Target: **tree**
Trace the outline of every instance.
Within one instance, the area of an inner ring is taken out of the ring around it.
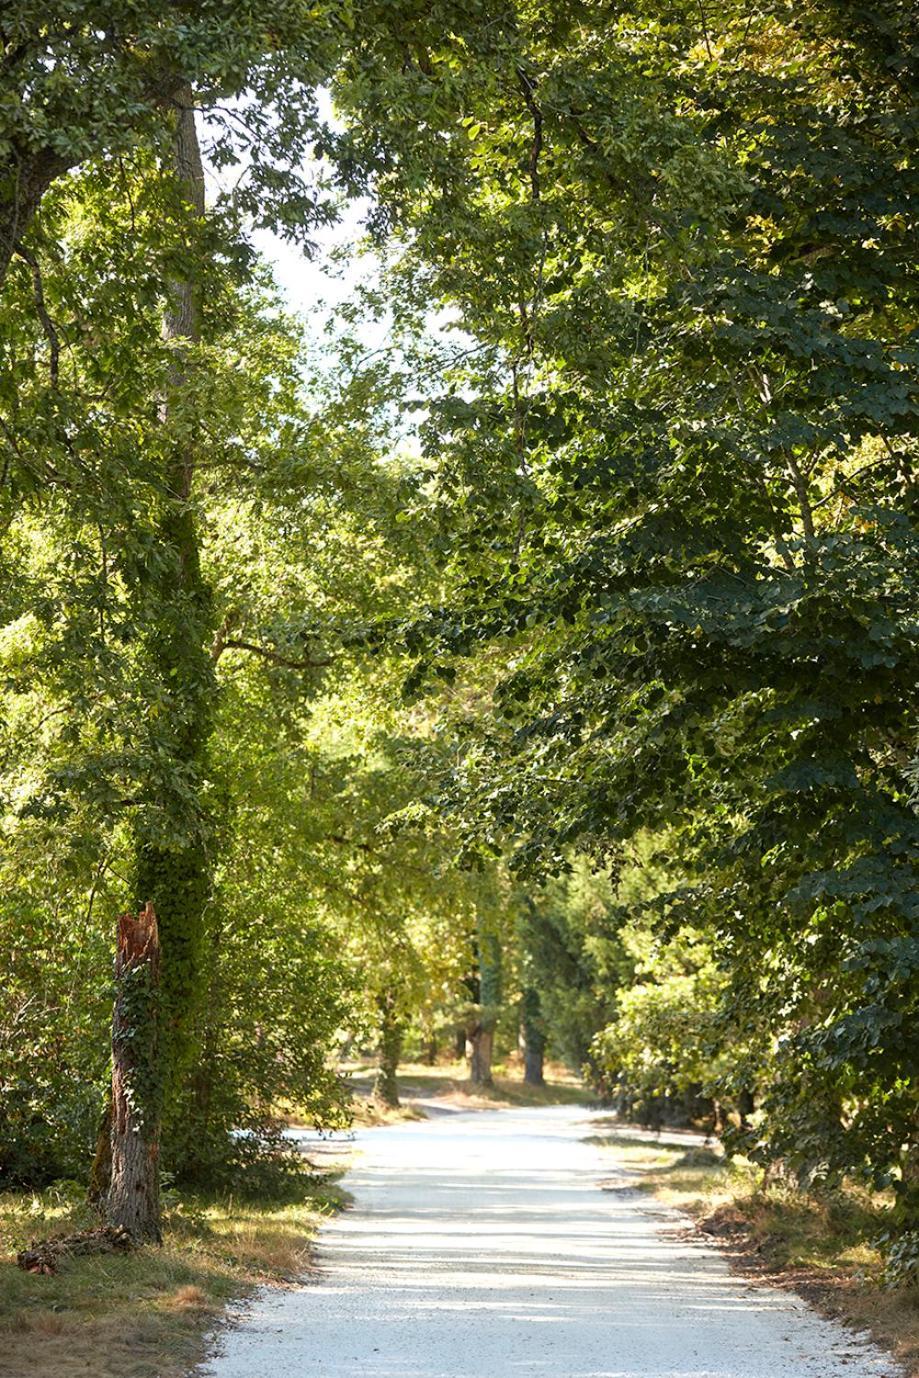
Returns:
[[[709,1114],[708,1127],[720,1131],[726,1127],[726,1108],[721,1098],[730,1058],[736,1068],[743,1051],[736,1045],[728,1052],[719,1025],[720,1003],[727,976],[714,959],[711,942],[691,929],[680,930],[665,946],[658,943],[636,923],[625,939],[635,958],[635,980],[620,992],[616,1018],[597,1035],[592,1052],[605,1084],[626,1112],[659,1128],[666,1119],[689,1124]]]
[[[479,914],[475,947],[475,968],[469,980],[469,988],[472,999],[467,1015],[466,1044],[469,1067],[469,1079],[472,1086],[491,1087],[493,1083],[492,1066],[495,1032],[503,996],[503,957],[500,939],[486,916]]]
[[[538,1087],[545,1085],[544,1063],[547,1039],[542,1013],[539,989],[533,985],[525,985],[521,993],[520,1004],[520,1034],[521,1048],[524,1060],[524,1082]]]
[[[305,7],[290,0],[274,6],[270,20],[254,10],[190,3],[163,6],[108,0],[102,4],[16,1],[0,17],[4,85],[11,98],[5,102],[0,130],[0,283],[50,188],[66,174],[92,161],[113,160],[168,146],[175,112],[187,107],[190,88],[198,108],[208,111],[209,159],[217,167],[246,162],[246,186],[236,194],[236,205],[266,223],[281,224],[292,237],[307,235],[322,209],[321,197],[299,172],[323,126],[316,109],[315,88],[328,72],[348,31],[346,13],[337,5]]]
[[[755,1011],[788,1037],[788,1062],[766,1100],[758,1152],[811,1162],[818,1141],[833,1167],[896,1183],[906,1199],[916,1124],[914,1060],[905,1034],[915,1006],[915,825],[911,777],[917,648],[910,590],[915,581],[916,295],[908,244],[914,213],[913,18],[897,3],[871,19],[848,5],[806,6],[791,20],[773,10],[650,6],[609,19],[544,4],[499,28],[492,48],[458,56],[455,35],[427,30],[383,101],[358,109],[386,46],[375,35],[362,69],[336,88],[351,117],[349,136],[408,246],[396,273],[401,286],[450,309],[466,338],[429,402],[425,442],[442,507],[446,597],[406,633],[419,652],[414,684],[488,645],[499,658],[494,721],[481,720],[445,793],[465,813],[471,844],[489,852],[506,837],[522,870],[560,870],[572,845],[608,859],[640,832],[670,830],[690,885],[659,908],[668,923],[692,908],[711,922],[732,964],[735,1020],[756,988]],[[424,180],[383,159],[384,146],[411,142],[422,114],[440,152]]]
[[[141,808],[135,814],[135,893],[146,902],[155,900],[165,955],[163,997],[165,1018],[162,1054],[166,1079],[174,1082],[188,1057],[187,1029],[200,986],[204,917],[212,886],[212,826],[204,800],[208,747],[213,725],[214,679],[210,651],[213,634],[212,597],[202,574],[198,516],[194,503],[197,470],[202,456],[202,390],[193,377],[202,362],[195,352],[202,339],[202,283],[197,275],[205,213],[205,190],[191,86],[176,87],[172,168],[186,258],[181,272],[167,286],[164,328],[169,360],[159,420],[164,434],[162,488],[153,516],[152,540],[148,555],[143,663],[162,715],[155,777],[140,784],[141,799],[150,800],[158,793],[155,809]],[[164,820],[171,829],[184,812],[187,820],[183,836],[164,836]],[[163,758],[168,759],[169,783],[163,779]]]
[[[42,219],[56,231],[58,248],[42,245],[42,298],[63,347],[53,369],[52,340],[29,308],[34,284],[21,257],[8,277],[2,337],[19,371],[3,375],[4,398],[16,420],[14,456],[7,468],[2,608],[5,701],[2,759],[5,900],[0,912],[0,939],[11,969],[13,1004],[1,1038],[4,1097],[0,1150],[3,1171],[31,1181],[86,1171],[104,1087],[110,930],[105,920],[137,885],[137,851],[161,861],[139,885],[165,909],[160,1071],[169,1078],[162,1151],[169,1170],[186,1176],[231,1175],[277,1125],[277,1105],[287,1096],[329,1121],[341,1121],[343,1095],[326,1059],[355,999],[326,939],[318,898],[298,909],[302,856],[294,833],[283,867],[271,861],[292,776],[246,813],[247,837],[236,832],[240,799],[253,800],[253,771],[277,752],[277,716],[314,694],[328,654],[309,649],[317,633],[340,643],[345,621],[370,610],[347,601],[378,579],[359,545],[333,578],[330,524],[339,523],[341,555],[358,524],[365,541],[383,509],[371,441],[356,423],[348,430],[305,394],[301,335],[241,263],[223,256],[219,228],[187,206],[155,166],[138,165],[130,178],[95,168],[45,199]],[[169,339],[162,327],[179,266],[198,272],[200,339]],[[243,772],[227,747],[240,722],[240,666],[263,672],[250,709],[259,721],[253,765]],[[173,858],[189,862],[178,879],[206,877],[208,907],[184,912],[168,869]],[[262,556],[257,571],[239,555],[240,521]],[[306,589],[311,575],[324,585],[327,604],[321,618]],[[72,952],[59,968],[44,959],[64,933]],[[190,457],[198,480],[185,499],[176,489]],[[314,554],[320,539],[330,559],[326,570]]]
[[[101,587],[93,599],[99,634],[83,638],[93,672],[104,662],[106,691],[93,700],[90,721],[101,726],[96,758],[75,751],[83,779],[91,777],[102,815],[128,809],[133,852],[131,904],[154,899],[161,922],[164,1018],[161,1045],[170,1085],[192,1056],[191,1030],[206,981],[202,954],[221,834],[220,806],[209,758],[217,700],[213,647],[271,657],[285,654],[240,636],[233,607],[220,624],[202,564],[209,510],[200,475],[245,452],[270,407],[262,375],[250,391],[251,413],[234,405],[245,392],[219,364],[237,319],[235,293],[245,290],[253,265],[247,226],[269,226],[308,245],[310,232],[333,215],[330,196],[338,145],[318,112],[316,93],[355,42],[349,7],[277,5],[268,19],[211,5],[109,5],[10,5],[0,22],[7,100],[0,125],[0,269],[10,326],[3,342],[11,365],[4,382],[2,495],[12,513],[24,500],[65,507],[84,544],[87,529],[98,535]],[[212,167],[241,169],[234,190],[206,209],[196,112]],[[59,770],[52,790],[59,808],[70,808],[69,783]],[[402,12],[374,14],[374,24],[401,32]],[[275,417],[286,442],[296,442],[296,422]],[[115,680],[130,688],[115,711]]]
[[[619,932],[627,917],[631,894],[621,904],[617,885],[609,873],[595,870],[583,856],[571,859],[566,873],[543,884],[519,883],[516,932],[523,993],[538,1020],[537,1031],[553,1055],[578,1073],[592,1062],[592,1039],[615,1013],[617,993],[632,977],[632,964],[622,947]]]

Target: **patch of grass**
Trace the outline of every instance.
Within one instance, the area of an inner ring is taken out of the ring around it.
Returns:
[[[919,1288],[885,1289],[881,1283],[884,1262],[874,1241],[890,1227],[890,1199],[882,1194],[870,1194],[852,1183],[832,1192],[807,1194],[782,1181],[766,1183],[763,1171],[742,1158],[726,1159],[716,1146],[656,1142],[652,1134],[625,1126],[593,1139],[614,1151],[616,1163],[628,1170],[634,1185],[693,1218],[701,1231],[724,1246],[739,1267],[760,1274],[779,1285],[792,1287],[825,1312],[872,1334],[878,1343],[891,1350],[911,1374],[919,1374]]]
[[[28,1275],[15,1267],[15,1253],[34,1238],[79,1230],[97,1223],[74,1187],[53,1188],[43,1193],[0,1193],[0,1373],[5,1378],[72,1378],[84,1374],[97,1378],[178,1378],[203,1357],[203,1337],[227,1303],[260,1283],[283,1285],[301,1276],[309,1267],[309,1243],[323,1217],[338,1207],[340,1196],[333,1184],[310,1179],[289,1190],[284,1199],[255,1201],[171,1193],[165,1216],[164,1244],[128,1254],[65,1259],[55,1276]]]
[[[596,1104],[596,1096],[562,1066],[552,1065],[546,1067],[546,1084],[541,1087],[531,1086],[524,1082],[519,1068],[511,1063],[497,1063],[494,1069],[494,1084],[491,1088],[471,1087],[464,1062],[433,1065],[411,1063],[401,1065],[399,1071],[400,1096],[409,1103],[414,1099],[436,1099],[465,1108],[484,1108],[506,1106],[536,1106],[556,1104]],[[363,1101],[370,1092],[374,1068],[366,1065],[356,1065],[349,1069],[355,1096],[358,1123],[390,1122],[364,1119]],[[400,1118],[412,1118],[411,1114],[401,1115]]]
[[[569,1105],[595,1105],[597,1101],[596,1095],[587,1088],[574,1081],[547,1079],[543,1086],[533,1086],[519,1080],[499,1075],[495,1077],[494,1087],[483,1093],[487,1099],[496,1103],[516,1106]]]
[[[397,1107],[387,1107],[371,1096],[355,1099],[352,1110],[352,1121],[355,1126],[368,1127],[423,1120],[427,1118],[423,1110],[411,1104],[401,1104]]]

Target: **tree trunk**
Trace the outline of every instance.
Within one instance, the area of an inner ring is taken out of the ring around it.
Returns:
[[[712,1128],[711,1132],[718,1137],[722,1136],[728,1123],[724,1107],[721,1101],[717,1099],[712,1099]]]
[[[166,447],[163,490],[154,533],[156,546],[149,570],[150,586],[143,591],[145,610],[154,605],[157,612],[147,625],[146,652],[166,711],[155,720],[151,759],[170,762],[165,781],[159,767],[147,790],[158,797],[160,818],[165,814],[174,825],[173,837],[164,841],[162,822],[140,809],[135,822],[135,893],[156,900],[163,954],[163,1061],[167,1085],[174,1085],[191,1060],[188,1026],[199,993],[204,934],[204,918],[212,883],[213,825],[201,791],[212,727],[215,684],[210,649],[213,633],[212,599],[200,566],[198,533],[191,499],[199,442],[199,421],[195,395],[193,349],[201,336],[201,287],[192,269],[171,285],[163,331],[173,350],[161,415]],[[177,89],[172,167],[185,208],[190,208],[188,263],[195,261],[197,227],[205,212],[204,177],[196,130],[193,93],[187,84]],[[175,798],[168,797],[170,779],[179,785]]]
[[[374,1098],[388,1108],[396,1108],[400,1105],[397,1075],[403,1040],[403,1024],[397,1012],[395,999],[391,992],[386,992],[378,1001],[381,1018],[380,1027],[379,1064],[374,1086]]]
[[[13,254],[35,217],[45,193],[57,178],[63,175],[73,164],[73,159],[58,154],[48,148],[29,153],[17,148],[14,153],[0,169],[0,185],[6,185],[9,189],[5,195],[0,194],[0,289],[3,286]]]
[[[487,1027],[480,1021],[468,1031],[466,1050],[469,1061],[469,1080],[473,1086],[489,1087],[493,1086],[492,1063],[494,1036],[494,1027]]]
[[[524,1053],[524,1082],[530,1085],[541,1087],[545,1085],[544,1064],[544,1045],[534,1046],[527,1043]]]
[[[749,1120],[755,1110],[755,1099],[753,1091],[748,1088],[744,1088],[739,1092],[738,1103],[738,1112],[740,1128],[745,1129],[749,1128]]]
[[[477,963],[478,1011],[467,1032],[467,1055],[469,1059],[469,1078],[472,1085],[488,1087],[493,1086],[492,1063],[495,1031],[502,994],[502,955],[500,943],[496,934],[485,929],[480,921],[477,939]]]
[[[529,1085],[540,1086],[545,1085],[544,1072],[544,1062],[546,1039],[542,1020],[539,994],[535,987],[525,987],[522,993],[520,1010],[521,1018],[521,1039],[524,1062],[524,1081]]]
[[[134,1240],[160,1240],[159,1165],[159,1137],[162,1081],[159,1054],[159,980],[160,954],[157,918],[151,903],[138,916],[123,914],[119,917],[116,962],[116,997],[112,1030],[112,1106],[110,1183],[105,1203],[106,1223],[129,1233]]]

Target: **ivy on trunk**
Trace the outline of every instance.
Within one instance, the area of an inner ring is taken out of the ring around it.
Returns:
[[[115,970],[116,992],[112,1031],[112,1093],[110,1182],[104,1204],[106,1223],[114,1228],[124,1230],[136,1241],[161,1240],[159,1177],[159,1152],[163,1086],[160,1038],[160,948],[157,916],[150,902],[137,916],[127,912],[119,916]]]

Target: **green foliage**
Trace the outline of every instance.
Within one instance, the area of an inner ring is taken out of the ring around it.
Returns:
[[[683,1117],[691,1121],[719,1089],[719,1079],[734,1062],[724,1047],[717,1015],[726,977],[714,963],[710,946],[690,931],[683,930],[659,949],[656,944],[636,961],[635,983],[621,993],[616,1018],[596,1037],[592,1053],[610,1090],[620,1087],[622,1103],[642,1119],[658,1118],[666,1104],[681,1108]],[[632,935],[632,945],[648,946],[636,935]]]
[[[917,1214],[917,752],[916,500],[915,25],[908,5],[671,5],[609,9],[543,1],[493,5],[276,6],[268,23],[250,6],[12,5],[0,21],[6,76],[0,111],[0,663],[5,708],[0,729],[1,941],[11,975],[0,1027],[0,1167],[19,1178],[75,1170],[89,1143],[104,1080],[112,915],[151,897],[162,915],[170,1072],[166,1138],[176,1171],[230,1178],[275,1135],[277,1102],[288,1097],[330,1121],[343,1114],[330,1058],[339,1037],[437,1031],[473,1017],[508,1041],[522,991],[555,1052],[643,1102],[698,1095],[721,1105],[727,1142],[807,1183],[851,1177],[896,1191],[902,1220]],[[339,193],[367,195],[369,229],[384,262],[379,290],[346,308],[352,322],[374,302],[389,315],[394,346],[367,361],[345,333],[318,359],[280,309],[246,239],[252,223],[307,242]],[[212,167],[247,171],[202,217],[166,167],[178,93],[191,85]],[[179,344],[164,331],[180,284],[193,284],[201,319]],[[419,458],[400,456],[399,427],[418,415]],[[318,89],[333,93],[335,122],[320,117]]]
[[[92,160],[130,158],[140,149],[163,150],[175,106],[191,82],[198,106],[208,113],[208,157],[217,169],[246,163],[246,183],[224,199],[262,224],[274,224],[291,237],[307,238],[317,222],[329,217],[330,210],[322,179],[301,173],[325,127],[316,110],[315,88],[330,71],[350,30],[348,6],[303,5],[286,0],[274,6],[269,20],[254,6],[227,7],[213,3],[182,3],[168,7],[115,0],[100,4],[19,0],[5,7],[0,24],[5,99],[0,107],[0,276],[54,180]]]
[[[919,1285],[919,1233],[913,1229],[896,1234],[884,1236],[879,1242],[884,1249],[885,1256],[884,1283],[888,1288],[908,1287],[912,1289]]]
[[[545,1025],[549,1052],[578,1071],[591,1059],[591,1045],[595,1034],[614,1013],[617,988],[628,978],[630,964],[618,938],[619,916],[616,911],[615,886],[608,874],[594,873],[581,857],[567,874],[521,897],[516,937],[521,953],[521,982],[538,991],[540,1012]]]
[[[667,835],[685,879],[655,905],[664,939],[691,925],[717,955],[718,981],[652,972],[623,1014],[636,1058],[647,1041],[665,1069],[701,1054],[709,1077],[732,1047],[748,1048],[732,1094],[756,1087],[758,1111],[749,1149],[810,1179],[853,1172],[911,1195],[905,1164],[916,1147],[916,910],[915,725],[917,720],[916,513],[915,29],[907,7],[894,3],[872,18],[856,7],[673,9],[650,4],[615,15],[547,4],[497,15],[489,41],[475,44],[432,17],[397,70],[385,39],[374,33],[336,84],[352,145],[406,249],[391,273],[403,298],[447,308],[462,335],[456,347],[435,341],[423,439],[438,508],[445,594],[404,629],[415,693],[467,656],[489,664],[492,713],[470,715],[461,756],[443,782],[442,803],[464,826],[469,851],[491,856],[509,846],[521,875],[563,871],[574,846],[606,861],[640,834]],[[438,148],[423,164],[416,129]]]
[[[155,1134],[159,1125],[164,1095],[164,1070],[159,1037],[160,1002],[158,973],[149,960],[125,963],[117,983],[117,997],[121,1017],[113,1028],[112,1045],[113,1058],[124,1070],[124,1094],[131,1111],[132,1132]]]
[[[153,165],[141,158],[129,174],[93,166],[44,198],[41,224],[58,237],[41,245],[42,300],[56,335],[35,311],[34,285],[21,258],[9,273],[3,304],[3,400],[16,426],[7,433],[2,497],[7,522],[2,580],[2,814],[5,888],[0,937],[10,980],[0,1030],[4,1110],[0,1111],[0,1172],[25,1181],[80,1174],[88,1167],[106,1085],[114,915],[150,897],[162,919],[165,1059],[156,1070],[166,1118],[164,1165],[172,1175],[237,1179],[239,1166],[277,1148],[277,1105],[296,1102],[322,1122],[341,1122],[344,1093],[328,1063],[343,1025],[359,1021],[352,974],[336,953],[327,914],[342,865],[324,866],[337,847],[327,843],[322,867],[310,789],[316,770],[336,750],[309,742],[309,715],[327,665],[345,682],[356,662],[344,646],[351,626],[398,594],[389,543],[403,479],[377,469],[376,435],[349,408],[348,379],[324,382],[272,293],[227,253],[218,220],[192,224]],[[177,395],[172,371],[176,347],[161,332],[178,251],[193,255],[202,301],[200,338],[181,342],[184,380]],[[194,446],[195,481],[178,502],[172,477],[186,446]],[[369,384],[358,379],[354,391],[365,406]],[[329,831],[345,831],[339,806]],[[57,358],[53,339],[69,342]]]
[[[82,910],[76,927],[83,939],[68,962],[61,961],[62,938],[70,932],[66,905],[45,905],[39,895],[55,874],[55,858],[45,856],[37,895],[30,895],[20,875],[18,893],[7,887],[0,922],[0,941],[5,963],[3,999],[0,1015],[0,1175],[6,1182],[43,1184],[59,1176],[74,1177],[84,1174],[90,1161],[102,1108],[101,1088],[108,1068],[104,1032],[111,1017],[111,995],[106,978],[112,961],[106,944],[90,927]]]

